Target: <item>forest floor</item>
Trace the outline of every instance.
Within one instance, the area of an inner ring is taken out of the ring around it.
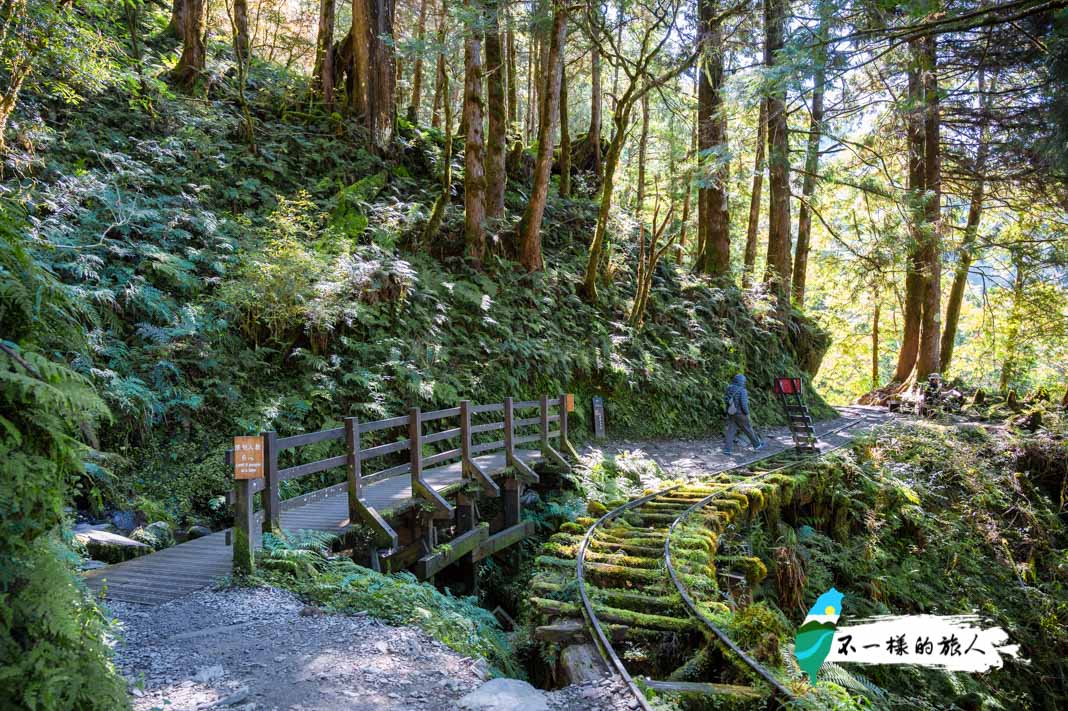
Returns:
[[[113,602],[108,605],[117,622],[116,665],[129,682],[135,711],[170,709],[183,711],[209,708],[268,709],[462,709],[462,699],[489,678],[484,661],[461,656],[415,627],[391,627],[365,614],[335,616],[304,604],[292,593],[270,588],[237,589],[199,592],[167,604],[151,607]],[[736,448],[733,456],[722,455],[722,437],[689,440],[611,441],[584,448],[583,460],[620,452],[641,453],[657,462],[667,476],[684,477],[710,473],[788,448],[793,442],[786,427],[762,430],[768,445],[757,454],[747,444]],[[531,708],[564,709],[630,709],[635,702],[612,679],[548,692],[528,690]],[[857,417],[861,420],[855,427],[825,438],[830,445],[842,444],[855,432],[890,419],[888,412],[874,408],[841,408],[842,418],[816,423],[817,432],[826,433]]]

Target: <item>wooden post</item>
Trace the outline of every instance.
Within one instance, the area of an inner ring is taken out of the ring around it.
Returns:
[[[507,396],[504,400],[504,439],[507,464],[515,458],[514,437],[514,414],[513,399]]]
[[[348,502],[349,520],[351,525],[361,520],[359,502],[362,496],[362,478],[360,458],[360,448],[359,423],[357,417],[349,417],[344,420],[345,425],[347,456]]]
[[[568,408],[569,394],[561,394],[559,398],[560,417],[559,421],[560,425],[560,432],[561,448],[565,454],[569,455],[574,459],[578,459],[577,453],[569,439],[568,412]]]
[[[548,452],[550,448],[549,441],[549,415],[548,394],[542,394],[540,398],[540,426],[541,448],[543,455],[546,460],[550,459]]]
[[[412,407],[409,413],[409,432],[410,470],[413,493],[417,491],[417,484],[422,483],[422,460],[421,453],[422,445],[421,422],[421,410],[417,407]]]
[[[457,494],[455,509],[456,513],[455,528],[457,537],[474,529],[477,524],[475,502],[466,491],[462,490]],[[461,556],[457,562],[465,593],[471,595],[477,594],[477,570],[472,552]]]
[[[262,497],[263,509],[263,532],[269,531],[275,534],[281,534],[282,530],[280,519],[281,508],[280,503],[278,472],[278,459],[277,434],[274,430],[262,434],[264,449],[264,482],[265,486]]]
[[[471,450],[471,412],[470,408],[471,404],[469,400],[462,400],[459,405],[460,413],[459,417],[460,421],[461,439],[462,467],[462,478],[466,481],[472,478],[470,469],[470,465],[472,461]]]
[[[237,574],[251,574],[254,569],[254,552],[253,537],[256,531],[252,487],[255,480],[246,479],[235,481],[235,507],[233,537],[233,571]]]
[[[520,522],[521,505],[522,483],[516,477],[509,477],[503,480],[503,491],[502,496],[503,502],[504,524],[504,528],[509,528],[516,525]]]

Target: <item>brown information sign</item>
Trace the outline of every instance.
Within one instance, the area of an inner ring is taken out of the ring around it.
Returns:
[[[262,437],[256,436],[240,436],[234,438],[234,477],[238,480],[261,479],[264,475],[264,464],[263,441]]]
[[[574,395],[569,393],[565,397],[565,406],[568,413],[574,412],[575,408],[574,399]]]

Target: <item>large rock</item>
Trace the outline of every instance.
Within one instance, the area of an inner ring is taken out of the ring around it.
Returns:
[[[137,529],[130,536],[135,540],[151,546],[155,550],[161,550],[174,544],[175,540],[170,525],[163,521],[159,521]]]
[[[457,708],[466,711],[549,711],[549,706],[543,693],[526,682],[514,679],[498,678],[489,681],[460,699],[457,703]]]
[[[92,529],[75,532],[75,539],[86,547],[86,550],[91,558],[108,563],[117,563],[152,552],[152,547],[146,544],[105,530]]]
[[[592,643],[568,645],[560,654],[559,663],[565,677],[571,684],[581,684],[593,681],[598,681],[606,676],[606,672],[599,654]]]
[[[198,525],[194,525],[187,528],[186,535],[187,540],[192,540],[194,539],[208,536],[212,534],[212,530],[206,526]]]

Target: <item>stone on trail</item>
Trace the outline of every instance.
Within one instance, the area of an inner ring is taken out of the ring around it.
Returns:
[[[212,534],[212,530],[206,526],[198,525],[193,525],[187,529],[186,534],[187,540],[191,540],[208,536]]]
[[[605,670],[602,664],[599,654],[594,646],[590,643],[573,644],[566,647],[560,654],[559,660],[566,679],[572,684],[581,684],[586,682],[599,680],[605,676]]]
[[[489,681],[457,701],[457,708],[466,711],[549,711],[549,706],[543,693],[526,682],[514,679],[498,678]]]
[[[92,558],[107,563],[118,563],[151,552],[151,546],[108,531],[95,529],[75,532],[75,539],[86,547],[87,551]]]

